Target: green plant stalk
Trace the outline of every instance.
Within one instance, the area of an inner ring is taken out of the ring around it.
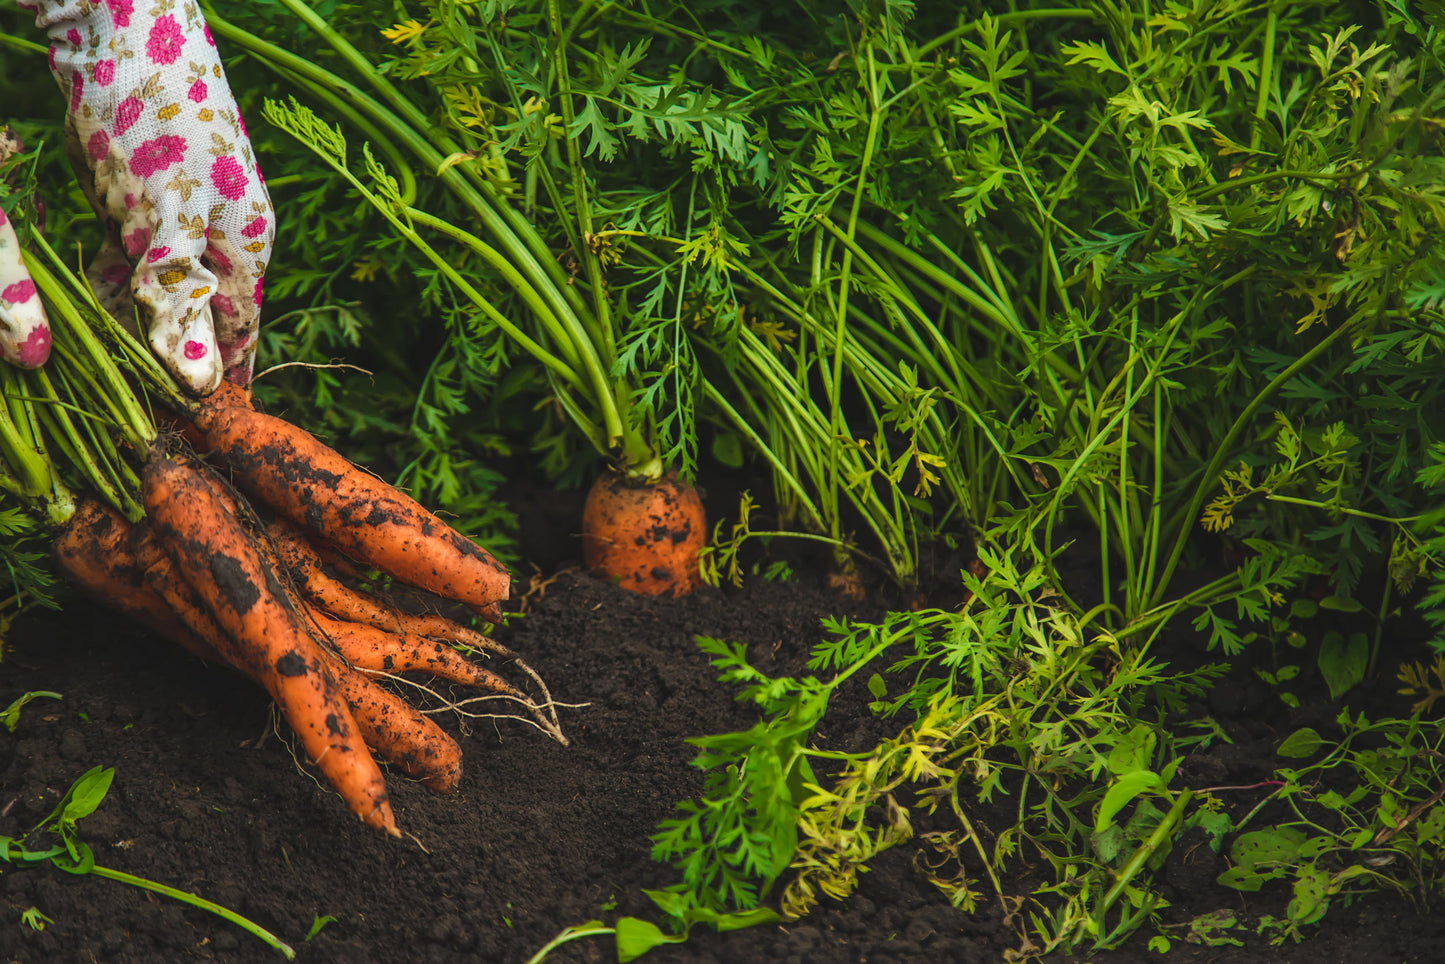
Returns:
[[[576,254],[584,265],[593,299],[593,310],[602,339],[600,353],[610,361],[616,358],[616,347],[600,264],[590,244],[593,232],[591,209],[578,139],[570,134],[576,121],[566,51],[567,38],[562,29],[559,0],[547,0],[547,18],[552,35],[553,67],[563,125],[569,172],[577,220],[573,243]]]
[[[1159,582],[1149,597],[1148,604],[1153,606],[1158,604],[1172,579],[1191,531],[1193,522],[1198,516],[1206,496],[1217,482],[1226,459],[1231,457],[1233,444],[1261,406],[1292,378],[1337,341],[1354,328],[1358,320],[1351,317],[1275,376],[1260,392],[1255,395],[1235,419],[1216,449],[1205,469],[1183,515],[1179,528]]]
[[[145,511],[133,495],[139,488],[139,482],[120,459],[108,435],[92,431],[91,419],[83,419],[84,438],[52,383],[48,372],[42,368],[31,376],[40,383],[41,394],[34,409],[48,429],[48,434],[71,464],[82,468],[82,473],[88,484],[132,522],[138,521]],[[64,372],[57,372],[58,377],[64,379]],[[77,397],[72,390],[66,394]]]
[[[1148,860],[1167,842],[1182,818],[1183,812],[1194,794],[1191,790],[1185,789],[1180,792],[1164,818],[1149,836],[1133,854],[1119,873],[1113,885],[1104,897],[1097,913],[1097,921],[1102,932],[1105,915],[1122,894],[1127,886],[1138,874]]]
[[[26,438],[20,426],[13,420],[7,391],[7,404],[0,407],[0,455],[10,468],[9,476],[20,492],[31,498],[48,495],[54,483],[54,478],[49,461],[37,449],[33,440]],[[3,380],[18,379],[18,373],[7,371]]]
[[[829,491],[822,486],[830,477],[832,461],[836,458],[840,465],[845,450],[850,454],[851,467],[857,472],[863,470],[854,447],[842,445],[827,426],[824,414],[814,406],[811,399],[797,395],[791,378],[783,373],[776,359],[749,329],[742,329],[738,341],[744,348],[741,358],[753,364],[758,375],[771,386],[776,404],[771,407],[770,414],[783,417],[793,440],[792,451],[815,459],[809,473],[820,491]],[[884,549],[896,574],[905,581],[913,574],[913,557],[901,538],[902,532],[888,507],[881,503],[872,485],[841,487],[843,497],[854,504]],[[834,523],[839,517],[835,508],[822,517]],[[818,459],[819,452],[828,452],[827,461]],[[841,543],[841,538],[830,532],[830,536]],[[744,390],[743,397],[751,399]]]
[[[149,412],[125,380],[118,362],[95,331],[98,326],[132,370],[146,382],[147,388],[181,410],[192,404],[146,347],[142,346],[103,310],[88,289],[77,291],[78,282],[72,277],[68,286],[63,286],[51,270],[27,250],[24,254],[27,268],[47,302],[54,329],[58,312],[61,329],[75,342],[77,370],[97,380],[101,400],[111,408],[116,420],[115,426],[127,444],[138,452],[144,452],[157,435]],[[30,240],[58,270],[65,270],[62,260],[38,233],[32,233]],[[75,306],[77,300],[85,304],[95,324],[83,317]]]
[[[1251,151],[1257,149],[1272,87],[1273,71],[1278,15],[1275,5],[1271,3],[1267,12],[1259,75],[1259,87],[1254,112],[1255,122],[1251,129],[1250,146]]]
[[[535,292],[550,304],[552,316],[568,328],[581,353],[588,380],[595,385],[593,401],[600,411],[603,433],[581,425],[603,454],[617,454],[632,476],[653,479],[659,477],[664,466],[647,437],[625,417],[631,402],[631,386],[608,381],[614,360],[607,347],[616,344],[612,331],[589,313],[537,232],[474,170],[445,165],[445,157],[460,152],[460,147],[445,136],[346,40],[300,0],[280,1],[323,39],[396,110],[396,114],[335,75],[241,29],[206,11],[213,30],[262,58],[280,63],[299,77],[351,101],[383,131],[405,145],[442,180],[476,216],[517,272],[531,279]],[[434,140],[428,140],[420,131],[430,132]],[[568,405],[569,416],[579,409]]]
[[[367,58],[302,0],[279,1],[342,57],[343,61],[390,105],[390,111],[321,68],[311,68],[346,88],[363,110],[377,111],[377,123],[401,138],[432,170],[440,170],[446,156],[461,152],[461,146],[451,139],[382,74]],[[587,313],[583,302],[569,282],[558,261],[535,230],[480,176],[468,169],[447,168],[440,176],[476,214],[505,250],[530,277],[550,279],[550,284],[537,284],[541,292],[571,306],[572,312],[583,318]],[[286,53],[232,26],[231,30],[276,52]],[[286,55],[306,67],[312,66],[302,58]],[[559,316],[568,313],[560,306],[556,306]]]
[[[167,896],[220,917],[238,926],[278,951],[288,960],[295,960],[295,953],[292,948],[263,927],[222,906],[193,894],[153,881],[120,871],[96,865],[89,872],[94,875]]]
[[[368,143],[373,143],[388,159],[389,169],[399,172],[400,180],[399,191],[402,203],[410,208],[416,201],[417,189],[415,173],[392,139],[369,117],[338,94],[335,89],[319,83],[294,71],[281,62],[263,58],[258,58],[269,69],[290,84],[303,88],[326,104],[327,108],[343,118],[363,134]],[[267,179],[268,187],[275,187],[281,179]]]
[[[905,390],[897,375],[877,354],[862,347],[859,336],[851,325],[843,349],[851,374],[867,392],[879,397],[900,398]],[[818,339],[821,351],[833,354],[838,347],[831,342],[835,331],[822,323],[805,307],[798,304],[746,265],[729,263],[729,267],[735,269],[767,295],[782,312]],[[961,412],[985,436],[993,450],[1005,456],[1001,463],[1016,472],[1001,445],[973,406],[956,399]],[[951,464],[944,467],[943,477],[966,509],[973,504],[965,479],[959,476],[958,467]],[[893,334],[860,313],[850,309],[850,315],[860,320],[859,331],[871,331],[892,344],[899,344]],[[935,412],[929,416],[934,428],[934,441],[948,438],[950,434]],[[916,350],[918,362],[926,367],[933,363],[933,354],[919,347],[908,353],[912,358]],[[931,324],[925,314],[914,316],[918,325]],[[913,334],[913,326],[906,323],[900,326]],[[800,376],[797,383],[806,385],[806,379]]]
[[[408,220],[425,226],[468,248],[499,273],[534,313],[553,342],[563,352],[567,368],[588,370],[587,365],[596,365],[599,361],[594,357],[585,364],[579,352],[585,352],[590,346],[584,342],[580,345],[575,339],[576,332],[569,330],[528,282],[501,253],[475,235],[444,220],[414,207],[407,207],[404,212]],[[508,335],[516,340],[531,339],[509,322]],[[497,309],[493,308],[486,314],[504,317]],[[524,344],[530,354],[537,354]],[[580,382],[573,382],[580,388]]]
[[[852,249],[845,248],[838,280],[838,302],[835,319],[836,324],[830,391],[830,425],[835,439],[847,433],[842,414],[842,392],[843,362],[848,300],[851,287]],[[872,42],[865,45],[867,93],[870,105],[869,122],[846,232],[850,238],[856,234],[864,188],[868,177],[883,113],[879,100]],[[841,487],[841,479],[838,446],[829,448],[829,486],[836,491]],[[835,539],[841,537],[841,518],[835,513],[830,521],[831,534]]]

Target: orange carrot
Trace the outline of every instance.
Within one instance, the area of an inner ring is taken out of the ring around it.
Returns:
[[[459,784],[462,764],[460,747],[437,724],[395,694],[359,673],[344,666],[337,666],[337,677],[363,738],[388,761],[429,788],[441,792],[453,792]]]
[[[362,470],[300,428],[242,405],[204,400],[193,414],[195,424],[203,432],[206,447],[231,470],[237,485],[293,523],[314,530],[345,555],[383,571],[408,584],[467,605],[492,622],[500,621],[499,603],[509,595],[510,575],[491,555],[455,531],[408,496]]]
[[[163,597],[147,583],[145,569],[129,545],[133,526],[113,508],[93,499],[86,498],[81,500],[72,519],[53,544],[52,550],[63,571],[93,598],[130,616],[153,630],[162,637],[185,648],[202,659],[220,661],[212,646],[188,628]]]
[[[267,532],[298,588],[312,604],[333,616],[354,623],[363,623],[391,632],[404,633],[456,642],[478,649],[510,655],[505,649],[480,633],[439,615],[409,613],[368,594],[352,588],[329,574],[321,554],[298,530],[281,520],[276,520],[267,526]]]
[[[696,489],[669,475],[654,483],[635,482],[618,473],[608,472],[598,478],[586,497],[582,525],[584,560],[591,571],[630,590],[650,595],[685,595],[700,586],[698,555],[706,544],[707,532],[703,507]]]
[[[525,699],[524,695],[492,673],[472,662],[444,643],[405,633],[393,633],[365,624],[336,619],[312,609],[308,615],[341,656],[358,669],[391,673],[422,672],[458,683],[487,689]]]
[[[246,532],[208,483],[192,469],[155,449],[146,462],[142,480],[144,500],[157,540],[226,636],[228,661],[267,688],[308,754],[351,808],[367,825],[399,837],[381,772],[362,742],[350,710],[328,662]]]

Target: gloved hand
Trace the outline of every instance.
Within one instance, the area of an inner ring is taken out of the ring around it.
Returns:
[[[37,25],[50,33],[50,65],[67,99],[66,142],[73,166],[109,236],[87,273],[103,305],[128,321],[130,300],[139,305],[151,349],[183,384],[200,395],[214,391],[222,377],[243,385],[251,379],[264,276],[274,239],[274,213],[240,114],[226,81],[214,42],[195,5],[165,0],[140,5],[131,0],[49,0],[20,4],[37,11]],[[36,345],[49,340],[42,314],[25,307],[28,279],[14,273],[0,228],[0,346],[8,360],[33,366],[45,360]]]
[[[0,355],[12,363],[27,368],[39,367],[48,359],[51,341],[48,323],[34,284],[25,267],[17,236],[4,211],[0,209]],[[0,129],[0,162],[19,147],[7,129]]]

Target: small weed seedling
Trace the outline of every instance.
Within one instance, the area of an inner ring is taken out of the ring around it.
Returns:
[[[4,725],[9,733],[13,733],[19,722],[20,713],[23,707],[33,700],[40,698],[61,699],[61,694],[50,691],[30,691],[12,701],[0,714],[0,724]]]
[[[75,781],[55,809],[23,839],[0,836],[0,859],[16,867],[36,867],[48,863],[60,870],[74,874],[89,874],[121,882],[173,898],[216,915],[242,928],[277,950],[289,961],[296,957],[293,949],[267,930],[228,909],[195,895],[143,878],[96,864],[92,850],[79,836],[78,822],[95,811],[105,799],[114,776],[114,769],[96,766]],[[50,920],[32,907],[23,917],[25,923],[38,931]],[[53,839],[44,849],[33,849],[25,842],[29,837],[42,833]]]

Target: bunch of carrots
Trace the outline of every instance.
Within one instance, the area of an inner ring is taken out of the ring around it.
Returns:
[[[51,317],[55,348],[50,366],[36,372],[0,371],[5,403],[0,409],[0,489],[20,497],[58,529],[53,551],[63,571],[99,601],[130,614],[196,655],[240,672],[266,689],[307,754],[350,808],[368,826],[399,836],[383,776],[372,752],[422,784],[444,793],[456,789],[461,773],[460,747],[438,725],[382,682],[415,672],[486,691],[480,699],[508,701],[517,715],[565,744],[554,705],[542,679],[508,650],[479,632],[438,615],[412,613],[351,586],[362,568],[466,606],[486,621],[497,622],[510,585],[508,573],[494,558],[407,496],[356,466],[305,431],[255,408],[248,393],[231,385],[198,402],[183,395],[132,334],[99,309],[89,291],[35,235],[50,264],[26,255]],[[531,681],[540,701],[463,654],[510,659]],[[153,396],[177,416],[163,431],[149,413]]]

